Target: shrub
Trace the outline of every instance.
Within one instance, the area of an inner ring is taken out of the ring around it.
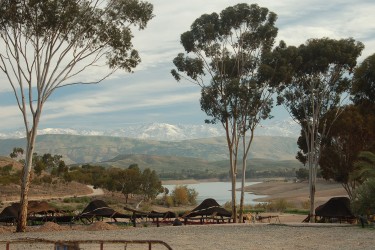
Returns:
[[[370,215],[375,214],[375,179],[369,179],[366,181],[355,190],[353,194],[353,198],[351,204],[352,210],[355,214],[360,215]]]
[[[174,199],[174,204],[178,206],[179,205],[187,205],[189,202],[188,190],[187,186],[176,186],[172,193],[173,201]]]
[[[301,205],[303,209],[309,209],[310,207],[310,199],[309,199],[305,201],[303,201],[302,200]]]
[[[197,193],[196,190],[191,188],[190,189],[185,185],[179,185],[181,186],[176,186],[171,195],[172,198],[175,206],[184,205],[189,205],[187,204],[195,205],[196,203],[196,199],[198,195],[198,191]]]
[[[288,205],[287,201],[284,199],[278,199],[269,203],[268,202],[267,209],[268,211],[277,212],[283,212],[287,209]]]
[[[174,206],[174,202],[172,196],[166,195],[164,197],[164,205],[168,206],[166,207],[170,207]]]

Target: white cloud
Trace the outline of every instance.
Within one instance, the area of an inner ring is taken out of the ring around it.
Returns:
[[[211,0],[197,0],[183,1],[161,0],[147,0],[153,4],[155,17],[151,20],[145,30],[134,32],[134,48],[139,50],[142,62],[136,69],[134,75],[119,71],[102,83],[85,88],[68,88],[59,89],[46,104],[42,118],[43,127],[63,121],[64,126],[75,126],[79,123],[91,125],[84,121],[89,117],[97,115],[99,120],[105,113],[110,120],[107,124],[118,123],[126,123],[130,118],[122,114],[132,111],[139,121],[149,121],[155,119],[169,118],[173,115],[178,116],[182,119],[190,119],[192,123],[202,122],[203,112],[197,108],[195,115],[190,107],[194,102],[199,108],[199,88],[188,83],[176,83],[169,72],[172,67],[172,59],[180,52],[184,52],[180,42],[180,34],[188,30],[193,21],[201,15],[205,13],[219,12],[227,7],[245,1]],[[375,5],[372,0],[360,0],[355,2],[346,0],[309,0],[305,1],[297,0],[269,1],[265,0],[251,1],[278,14],[276,25],[279,29],[278,40],[285,40],[288,45],[300,45],[310,38],[328,37],[337,39],[351,37],[364,43],[366,47],[362,55],[361,59],[375,53]],[[20,114],[17,108],[6,103],[0,109],[4,121],[0,125],[0,130],[22,126],[22,120],[17,118]],[[94,80],[108,72],[106,66],[89,70],[79,76],[76,80],[88,81]],[[0,74],[0,93],[11,90],[3,74]]]

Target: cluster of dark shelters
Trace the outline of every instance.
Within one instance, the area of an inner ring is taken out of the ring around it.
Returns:
[[[350,199],[347,197],[333,197],[325,203],[319,206],[315,210],[315,222],[328,223],[338,222],[340,223],[344,222],[351,223],[355,223],[357,219],[353,214],[350,207]],[[309,222],[309,216],[303,221],[305,222]]]
[[[62,211],[55,208],[45,201],[29,201],[28,206],[28,224],[32,224],[50,221],[61,224],[62,223],[72,223],[79,221],[85,224],[90,224],[97,220],[102,220],[107,217],[115,222],[120,218],[128,219],[135,227],[137,219],[149,218],[156,222],[159,227],[159,222],[171,218],[176,218],[176,214],[172,212],[161,213],[154,211],[147,213],[128,208],[124,208],[132,213],[130,214],[126,214],[118,212],[111,208],[102,200],[93,200],[84,208],[82,212],[77,215],[70,215],[73,213],[69,211]],[[14,224],[17,222],[20,209],[19,203],[15,203],[3,209],[0,215],[0,223],[10,224]]]
[[[73,223],[77,221],[80,221],[85,224],[90,224],[97,220],[102,220],[107,217],[115,222],[120,218],[126,219],[134,226],[136,226],[138,220],[150,220],[158,226],[162,223],[169,223],[175,225],[179,225],[177,222],[181,224],[176,213],[170,211],[164,212],[150,211],[152,212],[145,212],[125,207],[123,208],[130,213],[125,214],[118,212],[111,208],[102,200],[92,200],[82,212],[77,215],[68,215],[66,211],[61,211],[55,208],[45,201],[29,201],[28,208],[28,223],[32,225],[37,222],[40,223],[49,221],[57,223]],[[232,214],[223,208],[213,199],[206,199],[201,204],[191,211],[181,216],[184,220],[184,224],[194,224],[219,223],[230,222]],[[17,222],[20,207],[19,203],[15,203],[3,209],[0,215],[0,223],[13,224]]]

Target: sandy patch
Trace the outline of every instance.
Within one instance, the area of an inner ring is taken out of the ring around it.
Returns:
[[[259,195],[267,195],[268,197],[259,199],[256,201],[270,201],[280,199],[284,199],[293,204],[297,207],[301,207],[303,203],[308,202],[309,196],[308,182],[299,182],[295,183],[291,182],[275,181],[268,181],[246,187],[246,191]],[[329,200],[331,197],[342,196],[347,196],[346,192],[342,185],[337,183],[323,180],[318,180],[316,187],[316,194],[315,198],[316,202],[316,206],[322,204]]]

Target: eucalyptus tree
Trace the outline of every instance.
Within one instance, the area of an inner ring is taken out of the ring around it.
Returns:
[[[103,80],[118,69],[122,69],[130,72],[141,61],[138,52],[132,47],[132,26],[142,30],[153,16],[153,6],[149,3],[136,0],[110,0],[106,1],[96,0],[5,0],[0,2],[0,35],[2,48],[0,54],[0,69],[6,76],[12,88],[20,111],[21,111],[26,132],[27,143],[25,153],[26,159],[23,172],[20,202],[22,207],[16,231],[24,231],[26,224],[28,196],[30,173],[32,166],[32,159],[38,127],[44,105],[47,100],[56,89],[70,85],[85,83],[97,83]],[[97,74],[97,79],[87,82],[77,81],[77,75],[90,68],[96,68],[106,63],[110,69],[101,76]]]
[[[283,87],[279,91],[278,102],[283,104],[289,112],[292,117],[301,125],[307,145],[307,162],[309,169],[310,216],[312,222],[314,218],[315,194],[316,177],[319,164],[322,141],[326,138],[332,124],[341,112],[342,96],[348,93],[351,82],[350,76],[364,47],[362,43],[349,39],[336,40],[327,38],[320,39],[311,39],[298,47],[288,47],[282,42],[274,51],[277,56],[283,59],[277,62],[284,62],[279,67],[278,75],[284,83]],[[324,119],[324,115],[330,110],[335,108],[336,112],[331,120]]]
[[[177,81],[185,79],[201,87],[201,109],[211,118],[205,121],[209,123],[220,123],[225,130],[230,162],[230,171],[232,186],[232,209],[235,223],[237,220],[236,191],[237,163],[241,138],[243,147],[242,162],[242,184],[241,209],[243,205],[243,190],[247,157],[256,127],[262,119],[270,118],[271,103],[273,87],[270,85],[271,71],[269,67],[263,67],[262,57],[272,49],[277,33],[275,25],[277,15],[266,8],[262,8],[255,4],[239,4],[225,9],[220,13],[204,14],[193,22],[191,29],[181,35],[181,42],[187,55],[180,53],[173,61],[176,67],[171,73]],[[250,129],[251,135],[246,134]]]

